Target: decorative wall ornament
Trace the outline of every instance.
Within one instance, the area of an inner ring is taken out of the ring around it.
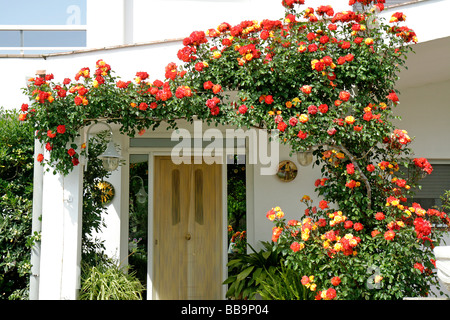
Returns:
[[[297,167],[293,162],[288,160],[284,160],[279,163],[277,172],[277,176],[281,181],[285,182],[289,182],[295,179],[297,175],[298,171]]]
[[[103,205],[107,205],[111,203],[115,195],[115,190],[114,186],[110,183],[106,181],[102,181],[97,184],[97,188],[101,191],[101,200]]]

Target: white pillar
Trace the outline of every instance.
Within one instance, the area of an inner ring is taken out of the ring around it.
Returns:
[[[36,157],[39,153],[44,153],[44,149],[41,143],[35,138],[34,167],[33,191],[32,231],[33,235],[36,231],[38,234],[41,230],[41,223],[40,219],[42,214],[43,180],[43,167],[37,162]],[[32,248],[31,253],[31,265],[32,263],[30,281],[30,291],[29,300],[38,300],[39,298],[40,263],[40,242],[36,242]]]
[[[39,300],[73,300],[77,299],[80,283],[81,239],[82,220],[83,172],[82,166],[78,165],[71,173],[64,177],[51,171],[44,174],[43,185],[42,218],[42,226],[40,268]]]

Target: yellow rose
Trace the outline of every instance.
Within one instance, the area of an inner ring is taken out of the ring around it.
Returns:
[[[373,40],[372,38],[366,38],[364,41],[366,45],[372,45],[374,41]]]
[[[342,244],[340,243],[335,243],[334,247],[332,248],[336,251],[341,251],[342,249]]]
[[[353,124],[355,122],[355,118],[352,116],[348,116],[345,118],[345,122],[348,124]]]
[[[308,115],[306,114],[301,114],[299,118],[299,121],[302,123],[306,123],[309,119]]]

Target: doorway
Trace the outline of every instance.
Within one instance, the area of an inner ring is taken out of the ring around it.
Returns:
[[[169,156],[155,156],[154,160],[153,205],[153,297],[157,299],[172,300],[189,300],[222,299],[222,169],[220,164],[174,164]]]

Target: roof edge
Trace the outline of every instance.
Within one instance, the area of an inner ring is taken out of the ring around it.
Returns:
[[[115,50],[119,49],[128,48],[148,46],[176,42],[181,42],[185,38],[175,38],[171,39],[168,39],[152,41],[139,43],[129,44],[116,45],[107,47],[89,48],[85,49],[61,52],[44,54],[0,54],[0,58],[22,58],[24,59],[29,58],[33,58],[35,59],[40,58],[45,60],[48,58],[62,56],[70,55],[87,53],[101,51]]]

